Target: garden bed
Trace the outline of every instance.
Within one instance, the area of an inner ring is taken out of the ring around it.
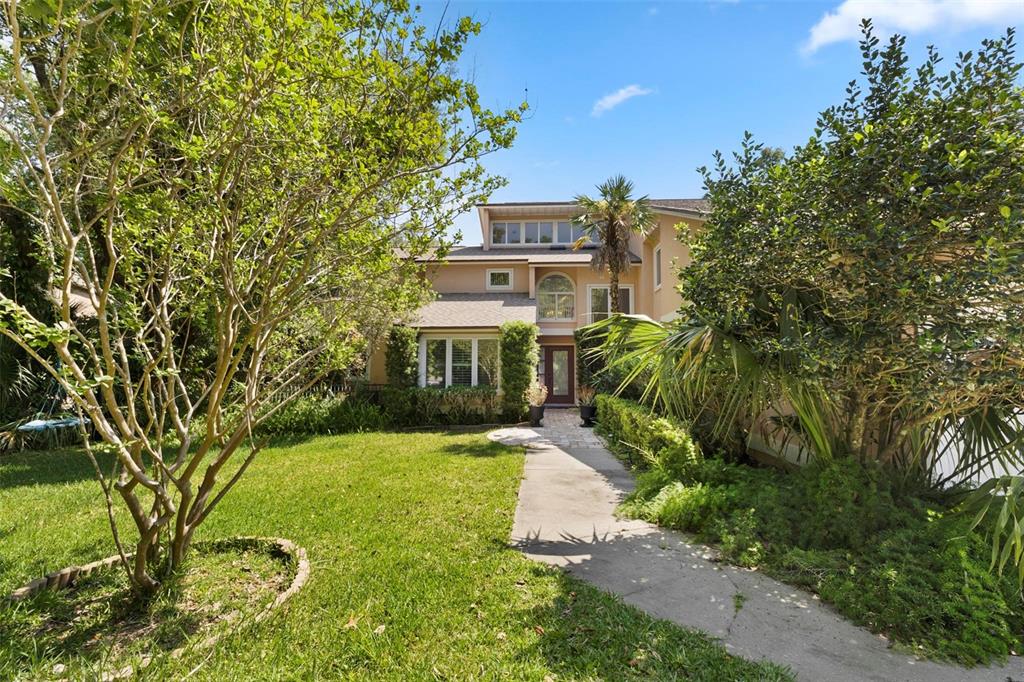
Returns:
[[[262,620],[305,585],[310,569],[304,551],[285,539],[237,538],[198,544],[182,572],[170,580],[156,597],[144,602],[132,593],[118,556],[57,571],[17,589],[0,604],[0,641],[5,642],[6,657],[29,676],[125,678],[148,666],[158,656],[180,657],[186,650],[208,648],[236,628]]]
[[[714,545],[724,562],[764,571],[773,577],[812,591],[852,621],[886,637],[911,653],[972,665],[1001,661],[1020,650],[1024,632],[1024,606],[1015,576],[994,574],[989,568],[990,545],[941,499],[927,499],[897,487],[885,471],[845,457],[792,472],[702,457],[682,425],[652,416],[649,410],[629,401],[602,396],[599,401],[602,433],[619,455],[641,470],[636,489],[621,507],[623,514],[694,534],[700,541]]]

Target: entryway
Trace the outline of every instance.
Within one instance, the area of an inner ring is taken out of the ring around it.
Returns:
[[[571,345],[546,345],[540,347],[540,359],[538,367],[538,379],[548,388],[548,396],[544,405],[571,405],[575,403],[575,362],[574,358],[575,348]]]

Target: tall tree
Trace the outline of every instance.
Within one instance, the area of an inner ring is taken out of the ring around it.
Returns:
[[[974,481],[1024,469],[1024,135],[1024,102],[1013,32],[960,55],[948,74],[940,74],[935,50],[912,74],[900,35],[882,48],[866,22],[862,44],[864,79],[850,84],[846,101],[823,112],[809,141],[784,158],[768,154],[748,136],[731,166],[718,154],[715,173],[704,172],[712,213],[693,246],[693,264],[680,272],[685,322],[671,325],[626,321],[611,333],[611,346],[654,367],[652,394],[667,407],[698,423],[711,416],[710,436],[741,444],[752,429],[764,425],[819,458],[850,456],[880,461],[897,477],[941,489],[953,480]],[[999,536],[1007,529],[1010,540],[998,554],[1002,563],[1014,556],[1024,578],[1023,477],[996,477],[983,491]],[[769,408],[782,417],[764,419]]]
[[[633,198],[634,184],[621,175],[616,175],[598,186],[598,197],[594,198],[579,194],[575,199],[580,213],[573,220],[582,227],[583,234],[574,244],[575,249],[581,248],[588,242],[596,242],[598,246],[592,264],[596,270],[608,270],[609,282],[610,313],[620,313],[619,284],[621,274],[627,272],[631,266],[629,246],[630,237],[636,235],[645,236],[654,225],[654,217],[649,207],[647,196]]]
[[[480,157],[511,144],[522,109],[494,113],[481,107],[474,85],[452,75],[462,50],[479,25],[465,18],[448,28],[426,29],[403,0],[378,3],[332,2],[281,3],[271,0],[146,0],[134,3],[4,1],[0,141],[3,166],[0,193],[38,227],[56,324],[0,292],[0,334],[14,342],[56,378],[117,458],[112,470],[95,469],[106,499],[113,537],[134,586],[143,593],[157,590],[163,576],[180,566],[198,528],[245,472],[261,449],[253,430],[325,371],[347,365],[372,338],[421,301],[419,267],[411,258],[441,239],[453,216],[484,199],[501,180],[486,175]],[[197,327],[212,338],[209,354],[197,356],[179,341]],[[96,315],[87,327],[71,311],[72,289],[87,296]],[[136,526],[130,538],[119,532],[114,508],[120,501]],[[195,361],[209,363],[204,372],[190,372]]]

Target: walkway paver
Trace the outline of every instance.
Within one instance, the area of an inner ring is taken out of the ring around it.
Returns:
[[[542,428],[505,428],[488,434],[494,440],[528,448],[512,536],[513,543],[532,559],[559,566],[655,616],[717,636],[735,654],[754,660],[768,659],[788,666],[803,680],[898,680],[933,682],[972,680],[1024,680],[1024,660],[1014,656],[1005,667],[967,669],[918,659],[890,650],[886,639],[851,624],[811,595],[758,573],[715,563],[707,549],[683,535],[641,521],[615,518],[614,510],[634,484],[631,476],[591,430],[580,427],[576,410],[548,410]],[[737,595],[742,595],[742,607],[736,609]]]

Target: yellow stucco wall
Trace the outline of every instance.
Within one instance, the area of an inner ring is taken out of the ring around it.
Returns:
[[[454,262],[431,268],[429,275],[434,288],[440,293],[487,293],[487,270],[494,269],[513,269],[513,287],[510,291],[504,290],[496,293],[526,293],[529,289],[529,267],[525,264],[473,263]]]
[[[682,299],[676,289],[678,270],[691,262],[690,251],[684,240],[689,239],[702,224],[698,221],[682,217],[660,214],[655,228],[645,241],[643,247],[644,272],[642,276],[643,297],[649,301],[650,311],[645,313],[656,320],[665,320],[675,315],[682,303]],[[661,249],[662,273],[662,286],[655,290],[654,278],[655,268],[655,253],[659,245]]]

